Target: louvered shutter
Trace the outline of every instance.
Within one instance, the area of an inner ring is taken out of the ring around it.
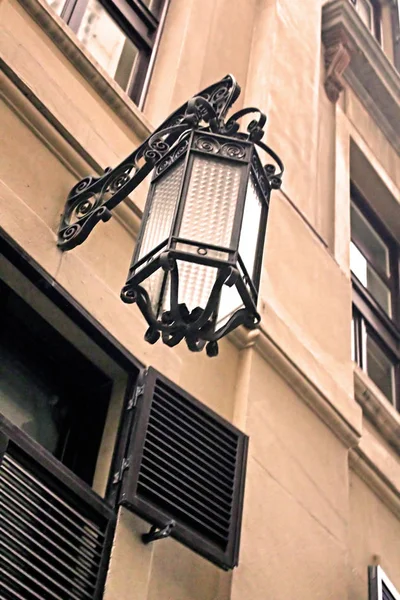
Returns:
[[[125,470],[120,501],[153,525],[163,527],[172,519],[176,523],[171,532],[172,536],[224,569],[229,569],[237,566],[247,452],[248,438],[231,424],[150,367],[145,373],[139,389],[140,395],[138,399],[127,459],[129,467]]]
[[[103,589],[115,525],[115,515],[113,510],[87,486],[26,435],[0,416],[0,597],[5,600],[100,600],[103,596]]]
[[[370,566],[368,570],[369,574],[369,600],[400,600],[400,593],[394,586],[383,570],[380,566]]]

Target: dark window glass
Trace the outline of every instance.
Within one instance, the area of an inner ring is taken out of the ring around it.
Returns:
[[[392,404],[394,402],[395,370],[395,365],[388,354],[371,336],[367,334],[366,339],[366,370],[369,376],[384,394]]]
[[[0,281],[1,316],[0,321],[0,413],[34,439],[91,486],[92,482],[112,385],[111,380],[66,340],[22,299],[4,283]]]

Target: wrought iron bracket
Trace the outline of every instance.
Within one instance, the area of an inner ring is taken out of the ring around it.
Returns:
[[[108,221],[112,215],[111,211],[130,194],[145,178],[170,149],[192,130],[198,128],[253,141],[272,157],[280,169],[280,173],[275,173],[275,166],[269,164],[264,167],[264,173],[272,189],[279,189],[284,166],[278,156],[267,146],[261,142],[266,116],[255,108],[248,108],[237,112],[225,123],[226,114],[240,94],[240,88],[232,75],[228,75],[220,81],[208,87],[187,102],[171,115],[134,151],[113,169],[108,167],[100,177],[88,176],[76,184],[69,193],[61,220],[58,235],[58,246],[62,251],[70,250],[83,243],[99,221]],[[247,133],[239,133],[238,119],[252,113],[258,113],[258,119],[251,121],[247,128]]]
[[[170,536],[172,531],[176,524],[174,520],[170,520],[163,528],[160,528],[155,525],[153,525],[148,533],[141,535],[143,544],[148,544],[155,541],[166,538]]]
[[[230,267],[222,268],[216,280],[205,308],[197,307],[190,312],[185,304],[178,304],[177,299],[179,295],[179,274],[175,258],[171,258],[164,253],[159,259],[164,269],[170,271],[171,278],[170,295],[171,310],[164,312],[160,323],[152,309],[148,293],[142,285],[126,284],[121,293],[121,299],[126,303],[137,303],[149,326],[145,335],[145,340],[151,344],[156,343],[161,336],[164,343],[170,347],[176,346],[183,338],[192,352],[199,352],[205,347],[208,356],[213,357],[218,356],[218,340],[241,324],[250,329],[255,328],[259,323],[261,318],[254,306],[238,310],[225,324],[215,331],[213,315],[219,295],[224,284],[229,286],[233,285],[238,275],[235,268]]]

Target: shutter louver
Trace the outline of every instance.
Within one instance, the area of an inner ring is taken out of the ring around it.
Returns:
[[[237,560],[247,447],[247,437],[225,420],[176,386],[153,369],[146,372],[141,400],[138,404],[129,452],[129,469],[125,472],[121,498],[121,502],[155,525],[162,527],[172,518],[176,524],[170,535],[225,569],[235,567]]]
[[[70,474],[65,473],[66,469],[14,427],[5,425],[5,420],[0,418],[0,428],[6,426],[10,435],[5,451],[0,459],[0,596],[5,599],[42,600],[100,600],[115,521],[113,511],[87,486]]]
[[[400,594],[393,585],[380,566],[370,566],[368,570],[369,578],[369,600],[400,600]]]

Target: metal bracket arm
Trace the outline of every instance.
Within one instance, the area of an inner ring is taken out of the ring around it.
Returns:
[[[62,250],[70,250],[82,243],[100,220],[106,221],[111,218],[111,210],[127,197],[145,178],[157,163],[186,132],[198,127],[202,121],[214,131],[222,126],[225,115],[240,93],[240,88],[232,76],[228,75],[219,82],[208,87],[187,102],[171,115],[134,151],[117,166],[113,169],[108,167],[100,177],[88,176],[76,184],[69,193],[61,220],[58,236],[58,247]]]
[[[265,165],[263,174],[268,180],[271,190],[280,188],[283,171],[283,164],[277,155],[261,141],[266,116],[255,108],[243,109],[232,115],[225,124],[224,120],[229,109],[240,94],[240,88],[231,74],[226,77],[197,94],[171,115],[134,151],[117,166],[113,169],[108,167],[100,177],[86,177],[73,187],[67,198],[58,234],[58,247],[62,250],[69,250],[81,244],[99,221],[108,221],[112,216],[111,211],[138,186],[172,147],[191,131],[197,128],[252,141],[263,149],[275,162],[281,171],[276,174],[274,165],[269,164]],[[255,112],[259,116],[248,124],[246,133],[239,132],[239,119]]]

